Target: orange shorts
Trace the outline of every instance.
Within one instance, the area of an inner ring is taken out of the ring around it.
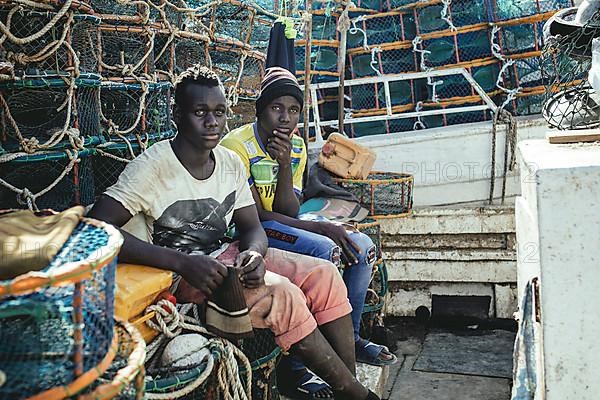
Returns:
[[[318,325],[322,325],[349,314],[352,310],[348,300],[346,287],[336,267],[330,262],[317,258],[289,252],[273,248],[269,248],[264,258],[267,270],[265,277],[265,285],[255,289],[245,289],[244,292],[253,327],[270,329],[275,335],[277,344],[285,351],[314,331]],[[196,302],[202,302],[204,297],[200,292],[190,296],[190,291],[198,291],[182,280],[177,291],[178,300],[182,295],[189,302],[192,296]],[[233,264],[239,251],[236,242],[217,258],[227,264]]]

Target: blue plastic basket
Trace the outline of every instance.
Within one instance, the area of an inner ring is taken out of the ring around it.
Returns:
[[[76,228],[50,264],[42,271],[20,276],[10,281],[0,281],[0,368],[6,375],[8,384],[0,386],[0,399],[20,399],[74,381],[79,374],[94,369],[107,354],[113,340],[114,318],[114,285],[116,257],[123,240],[119,232],[109,225],[85,218]],[[82,342],[76,339],[82,334]]]

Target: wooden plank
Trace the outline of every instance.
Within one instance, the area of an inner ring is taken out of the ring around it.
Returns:
[[[550,144],[562,144],[582,142],[589,142],[600,141],[600,129],[587,129],[585,130],[574,130],[556,131],[552,131],[548,132],[546,136]]]

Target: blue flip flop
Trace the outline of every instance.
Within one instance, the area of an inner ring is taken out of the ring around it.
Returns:
[[[392,353],[389,350],[386,346],[376,344],[361,338],[356,343],[356,361],[362,363],[377,366],[393,365],[398,361],[397,357]],[[383,355],[387,356],[384,358],[380,357]]]
[[[315,397],[315,393],[330,386],[316,375],[307,369],[305,374],[296,382],[296,388],[291,385],[284,388],[280,387],[278,388],[280,393],[285,396],[297,400],[310,400],[331,399],[335,398],[333,396],[327,397]]]

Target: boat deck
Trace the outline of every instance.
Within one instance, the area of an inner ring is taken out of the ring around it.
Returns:
[[[388,320],[387,325],[396,337],[397,348],[394,353],[400,358],[397,364],[389,368],[388,378],[381,399],[393,400],[510,400],[511,378],[490,375],[506,375],[512,367],[512,349],[510,341],[515,334],[505,321],[497,325],[493,323],[468,327],[448,328],[426,326],[416,322],[414,318],[396,318]]]

